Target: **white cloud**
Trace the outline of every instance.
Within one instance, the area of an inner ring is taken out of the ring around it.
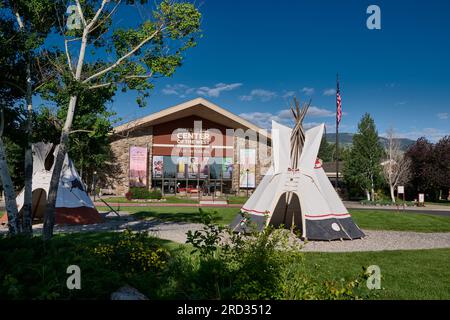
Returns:
[[[444,113],[438,113],[437,115],[440,120],[444,120],[448,119],[449,114],[446,112],[442,112]]]
[[[249,101],[253,100],[253,96],[249,95],[242,95],[244,96],[240,96],[240,100],[243,101]]]
[[[239,115],[262,128],[271,129],[271,121],[273,120],[286,125],[292,126],[293,122],[293,115],[291,109],[282,109],[276,113],[264,112],[257,112],[243,113]],[[307,116],[312,117],[330,117],[336,114],[326,109],[319,108],[319,107],[312,106],[308,109]],[[308,128],[321,124],[318,122],[310,122],[304,124],[304,128]]]
[[[335,116],[335,112],[333,112],[329,110],[313,106],[310,106],[307,112],[307,115],[315,117],[331,117]]]
[[[282,98],[285,98],[286,99],[294,96],[295,95],[295,91],[285,91],[282,96]]]
[[[211,97],[219,97],[222,91],[229,91],[233,90],[242,86],[242,83],[231,83],[233,84],[218,83],[212,88],[204,86],[197,89],[196,93],[200,95]]]
[[[240,100],[243,101],[251,101],[256,98],[264,102],[268,101],[276,97],[277,95],[275,92],[262,89],[255,89],[251,91],[249,95],[244,95],[240,97]]]
[[[241,113],[240,116],[245,119],[264,129],[270,129],[271,127],[271,121],[273,120],[279,122],[284,122],[286,121],[281,121],[279,117],[278,116],[268,112],[253,112],[249,113]]]
[[[399,101],[401,102],[397,102],[396,101],[395,106],[399,106],[406,105],[406,101]]]
[[[195,89],[183,84],[176,84],[174,85],[167,85],[162,89],[162,93],[166,95],[175,95],[179,97],[183,98],[192,93]]]
[[[314,88],[306,87],[305,87],[301,89],[301,92],[304,93],[304,94],[309,96],[314,94],[315,90]]]
[[[336,94],[336,89],[330,88],[329,89],[325,89],[323,92],[323,95],[326,96],[332,96]]]
[[[432,142],[436,142],[442,138],[443,137],[450,134],[450,132],[435,128],[426,128],[420,129],[414,128],[414,129],[408,132],[400,132],[397,134],[399,138],[407,138],[412,140],[416,140],[421,137],[425,137],[426,138]]]

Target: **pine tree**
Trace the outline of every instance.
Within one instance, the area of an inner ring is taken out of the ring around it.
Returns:
[[[368,200],[374,200],[375,187],[382,181],[382,175],[381,160],[383,156],[383,149],[379,141],[378,134],[374,121],[367,112],[358,123],[358,132],[354,135],[352,147],[346,159],[343,172],[345,181],[350,185],[357,187],[364,191]]]

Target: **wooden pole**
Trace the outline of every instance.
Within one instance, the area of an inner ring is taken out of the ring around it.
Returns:
[[[339,175],[339,135],[338,137],[339,132],[338,128],[339,124],[337,112],[338,106],[337,95],[336,98],[336,145],[335,159],[336,163],[336,180],[335,185],[336,191],[338,191]],[[339,81],[338,74],[336,75],[337,85],[337,94],[339,91]]]

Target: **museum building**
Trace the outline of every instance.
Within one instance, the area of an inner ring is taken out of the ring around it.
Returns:
[[[118,174],[114,177],[112,185],[113,193],[117,195],[123,195],[132,187],[144,187],[150,189],[159,188],[164,194],[185,193],[195,193],[204,195],[235,194],[250,192],[256,187],[270,165],[271,157],[271,138],[267,131],[203,98],[197,98],[115,127],[111,136],[111,146],[115,164],[119,167]]]

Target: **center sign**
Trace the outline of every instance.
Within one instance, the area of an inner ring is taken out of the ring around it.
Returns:
[[[210,144],[211,137],[210,136],[209,132],[206,130],[199,131],[195,131],[191,129],[181,129],[176,135],[177,141],[176,139],[177,144],[184,145],[206,145]]]

